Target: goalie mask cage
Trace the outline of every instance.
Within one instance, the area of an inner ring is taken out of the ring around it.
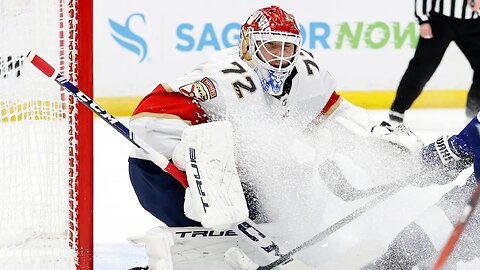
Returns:
[[[93,117],[91,112],[62,89],[50,78],[46,77],[23,59],[30,50],[36,51],[53,64],[57,65],[64,76],[77,85],[89,96],[93,96],[92,36],[93,32],[93,0],[0,0],[0,269],[93,269],[93,196],[92,192],[93,176]]]

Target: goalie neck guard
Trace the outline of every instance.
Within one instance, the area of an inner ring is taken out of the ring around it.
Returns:
[[[240,42],[240,57],[246,61],[255,71],[258,75],[264,92],[275,96],[279,96],[283,94],[283,86],[287,78],[290,74],[294,66],[299,54],[302,40],[299,28],[296,23],[294,16],[286,12],[277,6],[272,6],[260,9],[254,12],[241,27]]]

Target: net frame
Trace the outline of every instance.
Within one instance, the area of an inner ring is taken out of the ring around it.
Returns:
[[[85,107],[75,101],[73,97],[69,96],[71,103],[77,104],[78,111],[76,122],[77,122],[77,141],[77,155],[74,159],[78,161],[76,180],[77,199],[76,204],[72,205],[76,214],[77,226],[76,231],[77,241],[76,245],[78,262],[77,269],[93,269],[93,114]],[[75,73],[71,69],[68,74],[72,81],[76,73],[78,87],[90,96],[94,96],[93,89],[93,0],[79,0],[74,3],[71,0],[69,4],[77,13],[75,19],[69,18],[69,25],[73,25],[73,21],[77,21],[76,27],[72,27],[68,34],[76,34],[76,38],[77,44],[68,44],[67,48],[71,48],[77,45],[76,56],[68,50],[69,63],[77,63],[77,68]],[[68,39],[71,43],[73,39]]]
[[[39,121],[57,119],[68,119],[69,127],[65,137],[68,141],[67,159],[69,166],[65,176],[68,187],[67,201],[68,209],[67,217],[68,229],[66,233],[68,238],[68,247],[59,246],[68,249],[67,253],[73,258],[69,269],[93,269],[93,116],[91,112],[62,90],[60,101],[26,100],[15,102],[0,99],[0,115],[3,122]],[[93,0],[50,0],[51,4],[56,4],[58,12],[58,35],[57,48],[52,48],[59,56],[59,68],[64,75],[84,90],[88,95],[93,96]],[[23,65],[22,55],[11,55],[6,57],[0,55],[0,75],[4,80],[8,77],[21,77]],[[46,3],[42,1],[17,0],[1,2],[0,8],[7,8],[6,12],[11,12],[14,23],[5,27],[20,25],[14,19],[22,15],[22,8],[37,8]],[[43,256],[42,246],[39,248],[18,252],[13,249],[4,249],[2,254],[7,260],[30,263],[34,269],[44,269],[37,267],[35,259],[29,262],[29,255]],[[34,230],[32,234],[27,236],[29,242],[36,237],[51,238],[50,242],[55,241],[55,236],[49,236],[47,232],[38,232]],[[43,191],[41,194],[56,195],[56,191]],[[8,138],[3,141],[16,143],[15,139]],[[31,224],[39,224],[44,220],[33,220]],[[9,177],[9,172],[4,172],[0,176]],[[35,211],[43,211],[42,204]],[[0,244],[8,247],[8,240]],[[9,200],[8,195],[0,199]],[[9,163],[8,157],[2,162]],[[19,240],[14,236],[11,241]],[[19,110],[21,114],[12,114]],[[34,51],[38,48],[28,48]],[[10,168],[8,163],[4,168]],[[66,269],[54,267],[52,269]],[[9,41],[7,36],[4,40]],[[41,156],[35,157],[40,160]],[[14,6],[7,6],[13,3]]]

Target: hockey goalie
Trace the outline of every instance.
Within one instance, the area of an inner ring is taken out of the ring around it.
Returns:
[[[176,256],[198,264],[198,258],[187,257],[185,238],[198,236],[207,241],[200,253],[223,253],[232,245],[242,245],[229,228],[249,219],[268,228],[285,252],[298,245],[387,190],[395,189],[390,198],[298,255],[295,259],[305,261],[304,269],[403,269],[429,264],[447,237],[459,207],[464,201],[470,185],[457,176],[472,164],[480,144],[476,125],[480,122],[476,116],[459,134],[441,137],[427,146],[404,125],[393,127],[385,122],[375,125],[366,111],[350,103],[337,94],[335,80],[311,53],[301,48],[302,40],[299,28],[293,16],[275,5],[256,10],[241,27],[240,45],[217,52],[176,81],[160,84],[142,100],[131,117],[130,125],[134,133],[185,171],[189,184],[186,189],[172,176],[158,168],[144,153],[134,148],[129,159],[129,172],[133,187],[142,206],[165,225],[151,230],[142,236],[130,238],[132,242],[145,246],[149,259],[149,270],[185,269],[177,265]],[[210,250],[213,236],[217,236],[223,244]],[[239,269],[256,269],[254,265],[229,264]],[[192,269],[207,269],[196,264]],[[289,263],[279,266],[289,270]],[[423,245],[411,245],[412,240]],[[219,269],[229,269],[224,263]]]

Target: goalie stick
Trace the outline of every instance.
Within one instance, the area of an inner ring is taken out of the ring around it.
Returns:
[[[39,56],[31,52],[29,52],[25,58],[48,77],[54,77],[55,81],[69,92],[79,101],[115,129],[133,144],[147,155],[150,156],[152,161],[158,166],[166,172],[170,173],[173,176],[186,188],[188,186],[185,174],[176,167],[164,156],[156,151],[140,138],[135,137],[133,133],[123,124],[96,103],[89,97],[64,77],[43,59]]]
[[[48,77],[53,77],[56,83],[63,87],[77,99],[94,113],[120,133],[134,145],[150,157],[153,162],[163,170],[171,175],[181,183],[184,188],[188,188],[188,184],[185,173],[179,169],[163,155],[155,150],[140,138],[135,136],[134,133],[113,116],[100,106],[68,80],[47,62],[42,58],[34,53],[30,52],[26,55],[26,60],[30,62],[44,74]],[[260,229],[254,222],[250,220],[245,221],[234,225],[234,230],[247,242],[253,246],[267,258],[272,259],[282,255],[279,252],[279,246],[270,238],[264,233]],[[289,264],[293,268],[287,267],[287,269],[296,270],[310,270],[312,268],[289,256],[289,259],[284,260],[279,264]]]
[[[244,253],[239,248],[231,248],[229,251],[234,260],[241,262],[241,266],[234,269],[239,270],[270,270],[288,261],[297,253],[316,244],[362,215],[364,213],[378,205],[382,202],[389,198],[407,184],[407,182],[399,182],[391,186],[391,189],[385,191],[364,205],[322,231],[285,254],[279,256],[279,258],[266,265],[257,265]]]

